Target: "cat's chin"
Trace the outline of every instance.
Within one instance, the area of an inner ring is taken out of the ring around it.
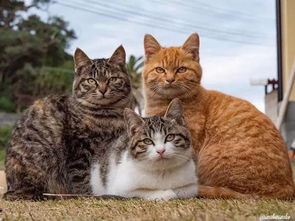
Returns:
[[[83,105],[85,106],[94,107],[98,107],[107,106],[111,104],[113,102],[107,98],[103,98],[97,99],[97,101],[96,102],[90,101],[85,100],[87,99],[82,99],[78,98],[77,101]]]
[[[179,167],[185,164],[188,161],[177,161],[173,158],[158,158],[144,162],[139,163],[144,170],[155,171],[160,171],[173,169],[177,167]]]
[[[162,97],[168,98],[172,98],[179,97],[184,94],[186,93],[184,91],[179,89],[175,87],[161,87],[157,92],[158,95]]]

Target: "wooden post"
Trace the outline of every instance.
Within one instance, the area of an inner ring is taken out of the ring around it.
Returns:
[[[288,104],[290,95],[292,90],[293,84],[294,86],[295,74],[295,62],[294,62],[288,83],[286,93],[285,93],[281,104],[279,110],[278,118],[277,121],[276,126],[280,131],[284,119]]]

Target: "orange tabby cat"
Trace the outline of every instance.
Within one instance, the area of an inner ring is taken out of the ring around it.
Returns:
[[[147,115],[163,114],[171,100],[176,97],[180,98],[183,104],[186,120],[192,136],[194,152],[197,158],[198,174],[200,182],[200,196],[211,198],[239,198],[258,197],[284,199],[289,199],[293,197],[295,191],[290,164],[285,144],[280,134],[268,117],[259,111],[251,104],[244,100],[218,92],[204,89],[200,84],[202,70],[199,61],[199,36],[193,33],[181,47],[163,47],[150,35],[146,35],[144,40],[145,54],[145,63],[143,77],[146,102],[145,106]]]

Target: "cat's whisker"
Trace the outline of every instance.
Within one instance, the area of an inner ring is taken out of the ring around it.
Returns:
[[[182,154],[173,154],[173,157],[179,159],[189,160],[191,157],[192,156],[186,156]]]

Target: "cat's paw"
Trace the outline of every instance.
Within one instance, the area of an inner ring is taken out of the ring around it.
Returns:
[[[149,200],[162,201],[167,201],[169,200],[177,197],[176,193],[172,190],[160,190],[162,191],[158,191],[152,194],[145,199]]]

